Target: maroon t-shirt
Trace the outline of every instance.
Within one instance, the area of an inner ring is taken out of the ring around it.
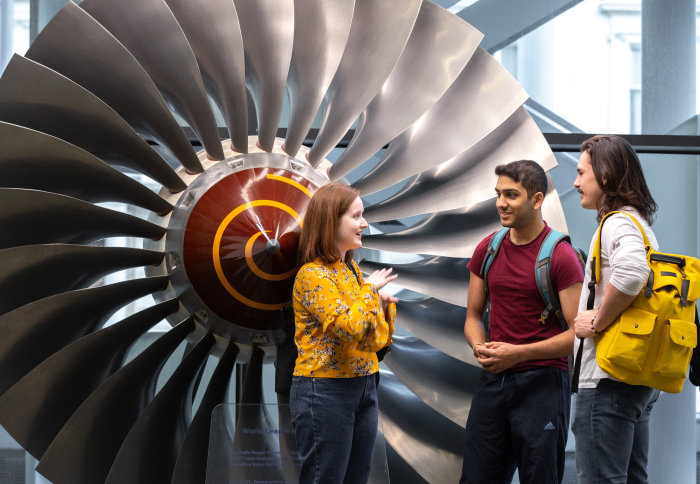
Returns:
[[[500,248],[489,269],[487,281],[491,306],[489,325],[490,329],[489,340],[517,344],[526,344],[547,339],[562,332],[561,324],[553,312],[549,315],[544,325],[538,322],[545,305],[536,285],[534,267],[540,247],[551,228],[546,225],[542,232],[530,243],[523,245],[515,245],[510,239],[510,231],[504,238]],[[564,241],[555,246],[550,267],[550,279],[558,292],[576,283],[583,281],[583,272],[575,252],[569,243]],[[483,278],[481,266],[493,233],[478,244],[467,266],[471,273]],[[567,357],[555,359],[522,361],[510,370],[516,371],[545,366],[568,369]]]

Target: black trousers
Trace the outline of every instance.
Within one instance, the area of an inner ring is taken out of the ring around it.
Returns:
[[[563,479],[565,459],[565,450],[568,434],[570,407],[570,392],[568,372],[557,368],[544,367],[517,372],[496,374],[483,371],[478,389],[473,398],[465,432],[465,448],[462,475],[459,483],[468,484],[480,483],[497,484],[510,484],[517,466],[521,484],[537,484],[560,483]]]

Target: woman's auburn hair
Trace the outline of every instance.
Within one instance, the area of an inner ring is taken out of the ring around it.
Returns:
[[[338,224],[341,217],[360,194],[358,190],[349,186],[336,183],[331,183],[321,187],[314,193],[303,218],[303,225],[299,240],[297,261],[300,266],[319,258],[325,263],[329,264],[339,260],[340,256],[337,246],[337,236]],[[345,253],[345,262],[350,263],[354,252],[350,250]]]

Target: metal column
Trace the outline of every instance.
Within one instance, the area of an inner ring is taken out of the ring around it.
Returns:
[[[696,113],[696,37],[696,0],[679,0],[672,2],[657,0],[642,0],[642,129],[644,134],[664,134],[676,128]],[[661,160],[669,155],[642,156],[642,161],[650,188],[660,207],[654,229],[663,250],[697,255],[697,232],[692,221],[697,218],[697,164],[697,156],[674,157],[673,174]],[[687,382],[680,395],[662,394],[652,414],[650,434],[649,482],[696,482],[696,388]],[[684,203],[682,210],[678,210],[678,203]]]
[[[3,72],[13,53],[14,12],[13,14],[14,0],[0,0],[0,73]]]

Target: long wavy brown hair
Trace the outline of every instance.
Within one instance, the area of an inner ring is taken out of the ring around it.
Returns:
[[[301,265],[319,258],[324,262],[330,264],[340,259],[340,254],[337,247],[337,234],[339,219],[349,208],[359,195],[359,190],[345,185],[332,183],[322,187],[314,193],[305,213],[299,243],[297,262]],[[346,251],[344,260],[348,263],[352,260],[353,250]]]
[[[609,212],[618,210],[625,206],[630,206],[636,209],[649,224],[653,224],[653,217],[658,207],[647,186],[641,164],[636,153],[630,144],[622,137],[611,135],[598,135],[584,141],[581,146],[581,152],[589,152],[591,159],[592,167],[596,180],[604,195],[604,199],[597,216],[598,222]]]

